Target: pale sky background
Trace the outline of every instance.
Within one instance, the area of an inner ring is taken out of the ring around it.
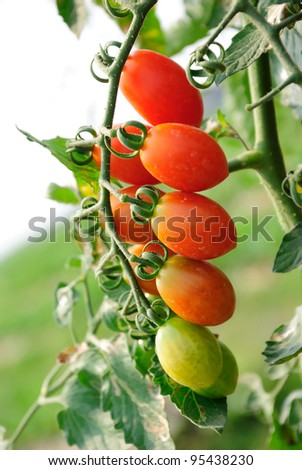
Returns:
[[[112,39],[121,40],[123,35],[102,9],[93,5],[91,1],[87,1],[90,10],[88,22],[79,40],[70,32],[57,13],[55,0],[0,0],[0,33],[1,55],[0,94],[1,143],[2,175],[0,189],[1,213],[0,248],[0,258],[5,257],[13,248],[25,242],[31,233],[28,227],[28,222],[31,217],[40,216],[48,218],[50,207],[58,207],[58,213],[63,213],[66,208],[46,199],[45,194],[49,182],[65,185],[72,183],[72,176],[49,152],[38,145],[29,142],[16,129],[15,124],[41,139],[57,136],[72,137],[80,125],[89,124],[98,127],[102,118],[105,99],[106,87],[93,79],[89,70],[90,63],[100,44]],[[181,1],[173,0],[173,9],[166,14],[167,2],[159,2],[159,14],[164,24],[169,24],[182,15]],[[116,116],[117,121],[136,117],[121,98]]]

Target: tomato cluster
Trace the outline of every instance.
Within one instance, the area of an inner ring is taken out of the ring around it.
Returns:
[[[156,337],[156,351],[163,369],[176,382],[189,387],[197,393],[212,398],[220,398],[233,392],[236,386],[238,374],[236,361],[231,351],[207,328],[225,322],[232,316],[235,308],[235,294],[231,282],[223,272],[208,261],[223,255],[236,248],[236,229],[230,216],[220,204],[198,192],[214,187],[228,176],[228,167],[225,154],[217,142],[199,128],[203,114],[203,102],[200,94],[187,80],[184,70],[172,60],[156,52],[144,50],[139,50],[130,54],[122,72],[120,87],[126,98],[148,123],[147,134],[136,157],[123,159],[111,154],[111,176],[132,185],[119,190],[119,194],[111,195],[111,206],[116,230],[121,240],[130,245],[129,258],[133,268],[137,268],[141,260],[147,260],[146,251],[160,257],[164,252],[158,240],[166,247],[168,254],[155,278],[148,280],[136,270],[137,279],[142,290],[149,294],[159,296],[172,311],[171,316],[158,330]],[[140,220],[140,214],[133,220],[133,203],[131,207],[128,201],[138,200],[140,204],[151,202],[148,195],[138,191],[141,185],[152,185],[162,183],[172,188],[165,193],[158,189],[158,199],[148,220]],[[111,140],[111,149],[120,153],[132,152],[116,138]],[[97,165],[101,165],[101,148],[94,146],[93,159]],[[140,129],[126,125],[125,130],[135,135],[140,134]],[[144,273],[151,273],[153,268],[144,266]]]

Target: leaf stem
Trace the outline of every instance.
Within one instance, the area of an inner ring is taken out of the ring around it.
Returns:
[[[38,398],[31,406],[26,413],[22,419],[14,432],[9,440],[8,447],[12,448],[14,444],[19,437],[20,436],[27,425],[36,413],[40,408],[42,406]]]

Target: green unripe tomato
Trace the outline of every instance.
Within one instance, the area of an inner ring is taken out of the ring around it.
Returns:
[[[160,362],[164,370],[175,382],[188,387],[194,390],[211,386],[217,380],[222,368],[222,353],[219,343],[214,335],[205,327],[190,323],[177,316],[171,318],[162,326],[159,329],[156,336],[156,352]]]
[[[222,353],[222,357],[223,363],[221,372],[218,378],[214,383],[214,384],[207,388],[203,388],[195,390],[198,394],[206,397],[213,398],[221,398],[228,395],[232,394],[235,390],[237,384],[238,378],[238,368],[236,360],[233,354],[227,346],[223,343],[219,342],[221,349]]]

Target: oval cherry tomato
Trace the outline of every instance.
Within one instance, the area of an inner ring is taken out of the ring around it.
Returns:
[[[234,224],[228,213],[217,203],[205,196],[193,193],[175,192],[170,192],[161,197],[152,217],[152,227],[154,232],[160,241],[173,251],[186,257],[199,260],[216,258],[225,254],[236,247],[236,232]]]
[[[151,184],[157,184],[158,180],[151,175],[142,164],[139,155],[132,158],[121,158],[111,153],[110,164],[111,176],[123,182],[138,185]],[[118,138],[111,138],[111,145],[113,149],[121,153],[131,153],[131,150],[121,144]],[[95,163],[99,168],[101,164],[101,149],[99,146],[95,145],[92,150],[92,156]],[[125,126],[126,130],[135,134],[139,134],[139,130],[135,127],[131,126]],[[115,125],[114,128],[118,127],[120,125]],[[149,129],[150,129],[150,126],[145,126]]]
[[[166,321],[164,325],[159,328],[156,337],[156,352],[161,365],[166,373],[179,384],[189,387],[194,390],[201,388],[209,387],[217,380],[222,368],[222,356],[221,349],[217,340],[213,334],[207,328],[189,323],[179,317],[175,316]]]
[[[235,390],[237,385],[238,379],[238,368],[236,360],[233,354],[227,346],[219,340],[219,342],[222,354],[222,359],[223,363],[221,372],[214,384],[206,388],[201,388],[194,391],[203,396],[216,399],[232,394]]]
[[[144,224],[140,224],[134,221],[131,216],[130,205],[129,203],[123,203],[112,194],[110,198],[112,211],[116,228],[117,231],[122,241],[134,244],[145,244],[157,238],[152,230],[151,223]],[[126,194],[131,197],[135,198],[136,191],[141,187],[139,186],[129,186],[131,187],[124,188],[119,191],[122,194]],[[150,201],[149,197],[142,197],[143,200]]]
[[[156,178],[163,183],[180,190],[188,192],[202,191],[213,187],[223,181],[229,175],[227,161],[224,152],[216,141],[203,131],[192,126],[176,123],[167,123],[154,126],[148,133],[140,153],[141,160],[146,169]]]
[[[166,122],[179,122],[199,127],[201,123],[203,115],[203,102],[199,91],[190,84],[182,67],[171,59],[157,52],[149,50],[137,50],[130,54],[124,66],[120,82],[120,89],[127,99],[141,116],[150,123],[154,125]]]
[[[224,273],[215,266],[208,262],[195,260],[176,255],[169,258],[160,271],[156,279],[156,284],[159,294],[168,306],[177,314],[184,319],[192,323],[204,326],[212,326],[220,324],[226,321],[233,315],[235,307],[235,293],[232,284]]]

